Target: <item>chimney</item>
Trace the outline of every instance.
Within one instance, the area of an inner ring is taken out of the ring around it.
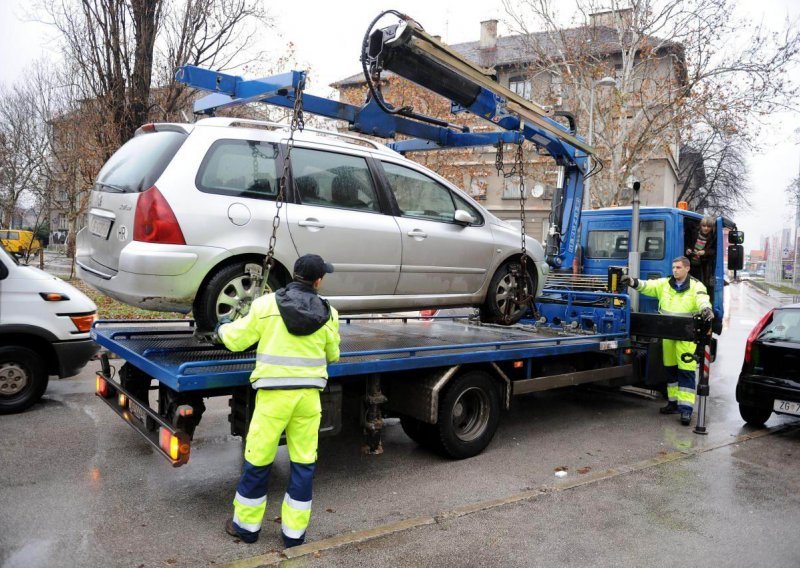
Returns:
[[[497,27],[498,21],[493,19],[481,22],[480,40],[479,45],[480,49],[492,49],[496,47],[497,43]]]
[[[633,14],[633,8],[623,8],[625,9],[603,11],[590,14],[590,26],[595,27],[604,27],[617,28],[620,21],[629,22]]]

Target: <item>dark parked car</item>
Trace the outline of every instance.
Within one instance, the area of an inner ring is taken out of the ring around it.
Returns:
[[[800,303],[771,310],[761,319],[749,335],[747,341],[743,366],[736,388],[736,397],[742,418],[750,425],[761,426],[768,420],[772,413],[800,416]]]

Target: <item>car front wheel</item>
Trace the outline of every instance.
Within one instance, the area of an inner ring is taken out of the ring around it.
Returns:
[[[201,330],[213,330],[220,319],[225,318],[233,319],[246,315],[252,303],[259,291],[257,281],[251,277],[250,272],[251,267],[261,267],[256,263],[250,263],[241,262],[223,267],[210,278],[204,287],[199,292],[195,300],[193,311],[197,327]],[[275,291],[282,285],[274,268],[269,275],[267,293]]]
[[[518,277],[514,275],[514,271],[520,272],[520,263],[511,261],[500,266],[491,279],[486,298],[480,310],[481,321],[489,323],[513,324],[519,321],[526,313],[528,306],[520,306],[517,300],[517,281]],[[523,297],[536,292],[536,280],[532,268],[533,261],[528,261],[528,276],[523,286]]]

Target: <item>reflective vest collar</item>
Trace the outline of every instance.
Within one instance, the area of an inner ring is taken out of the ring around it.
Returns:
[[[668,281],[671,288],[679,293],[685,292],[691,288],[691,276],[688,275],[682,284],[678,284],[674,276],[671,276]]]

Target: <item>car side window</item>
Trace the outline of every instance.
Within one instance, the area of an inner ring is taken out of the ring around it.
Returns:
[[[453,222],[456,208],[451,191],[437,182],[418,172],[409,168],[390,163],[383,162],[382,165],[402,216],[427,219],[436,221]],[[467,209],[475,217],[473,210]]]
[[[241,197],[249,197],[270,200],[276,199],[278,189],[277,163],[278,153],[277,145],[265,142],[245,140],[219,140],[211,146],[200,167],[196,180],[197,187],[203,192]]]
[[[368,212],[380,212],[380,206],[366,159],[361,157],[303,148],[293,148],[291,155],[292,172],[297,194],[303,204],[363,211]]]

